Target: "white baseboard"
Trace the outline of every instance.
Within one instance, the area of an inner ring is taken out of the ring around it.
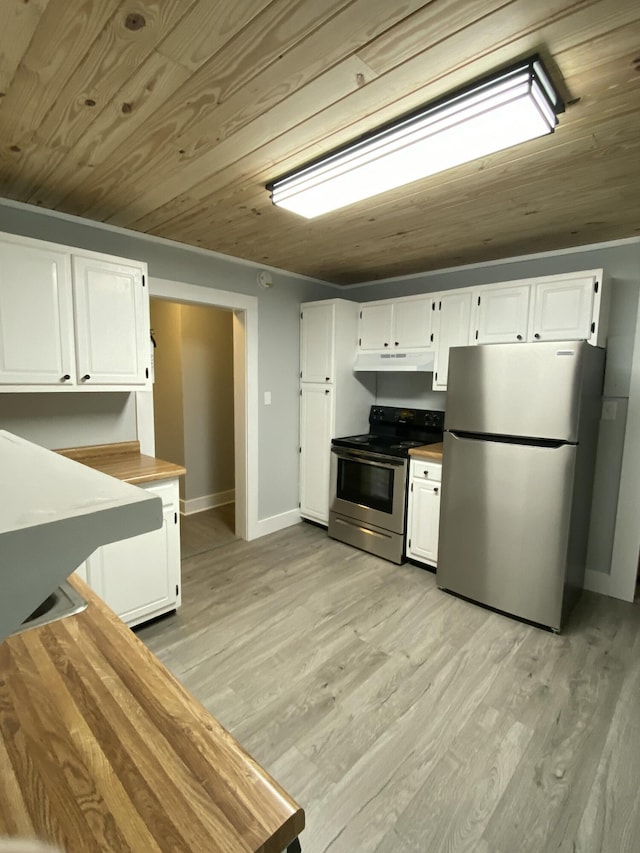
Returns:
[[[295,509],[264,519],[258,520],[254,530],[250,531],[249,540],[258,538],[294,525],[301,521],[299,509]]]
[[[610,595],[611,575],[591,570],[585,570],[584,589],[609,596]]]
[[[209,509],[235,502],[235,490],[230,490],[224,492],[208,495],[193,499],[187,500],[180,499],[180,511],[182,515],[188,515],[200,512]]]

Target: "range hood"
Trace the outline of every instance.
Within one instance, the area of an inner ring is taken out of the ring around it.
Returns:
[[[434,372],[434,351],[403,351],[401,352],[367,353],[358,353],[353,367],[354,371],[367,371],[380,372],[385,371],[406,372],[410,371],[417,372]]]

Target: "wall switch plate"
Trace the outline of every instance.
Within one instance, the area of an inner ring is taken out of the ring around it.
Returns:
[[[608,420],[612,421],[616,420],[617,412],[617,401],[604,401],[602,408],[602,420]]]

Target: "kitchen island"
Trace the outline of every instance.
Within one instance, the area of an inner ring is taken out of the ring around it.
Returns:
[[[66,853],[97,851],[206,851],[279,853],[290,845],[297,850],[297,837],[304,827],[304,812],[240,746],[232,736],[194,699],[138,639],[79,578],[70,581],[89,602],[84,612],[11,637],[0,645],[0,835],[36,837],[58,843]]]

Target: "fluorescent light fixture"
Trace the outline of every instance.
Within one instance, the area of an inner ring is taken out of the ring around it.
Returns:
[[[553,132],[564,106],[539,58],[535,55],[419,109],[268,184],[273,203],[307,218],[312,218],[523,142]]]

